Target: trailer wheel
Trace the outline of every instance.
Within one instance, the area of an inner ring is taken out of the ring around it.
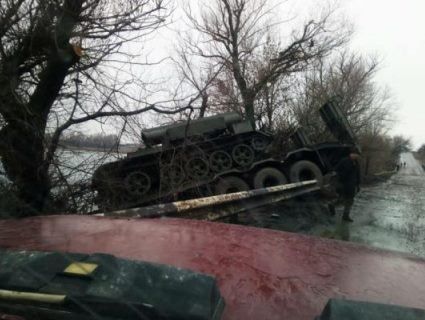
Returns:
[[[288,183],[287,179],[283,173],[279,170],[275,168],[271,167],[265,167],[257,172],[254,177],[254,185],[255,189],[264,188],[280,185]]]
[[[310,180],[317,180],[318,184],[322,186],[323,180],[323,175],[321,171],[317,165],[310,161],[306,160],[295,162],[290,169],[290,178],[291,182],[298,182]]]
[[[248,184],[242,179],[238,177],[234,176],[226,176],[228,177],[220,178],[220,179],[215,186],[215,194],[224,194],[237,192],[246,191],[250,189]]]

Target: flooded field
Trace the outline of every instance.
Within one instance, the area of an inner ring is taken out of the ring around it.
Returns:
[[[51,170],[54,176],[62,175],[62,176],[67,178],[69,184],[90,180],[95,169],[102,164],[108,162],[124,157],[125,154],[90,151],[76,150],[61,149],[57,151],[56,158],[53,165],[51,166]],[[7,181],[1,162],[0,163],[0,179],[5,182]]]

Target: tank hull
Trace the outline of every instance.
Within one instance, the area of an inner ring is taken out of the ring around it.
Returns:
[[[92,184],[98,194],[97,202],[100,207],[107,210],[132,207],[140,205],[180,199],[184,198],[186,192],[200,196],[207,195],[210,191],[209,184],[217,180],[222,176],[234,171],[243,172],[249,171],[256,162],[270,158],[269,154],[265,150],[268,144],[272,142],[272,137],[264,133],[252,131],[235,135],[226,135],[208,140],[177,145],[166,148],[146,149],[128,155],[125,159],[103,165],[94,172]],[[143,190],[142,179],[149,186]],[[258,146],[258,140],[263,144]],[[130,180],[134,178],[134,183]]]

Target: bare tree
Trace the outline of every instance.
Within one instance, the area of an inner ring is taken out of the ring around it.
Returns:
[[[393,121],[393,109],[394,103],[391,95],[387,89],[380,87],[375,83],[374,78],[379,68],[379,61],[373,57],[364,57],[344,50],[326,59],[320,59],[307,71],[301,75],[296,83],[291,89],[290,98],[288,104],[291,110],[291,118],[308,133],[313,142],[321,142],[334,139],[318,116],[318,110],[328,99],[336,99],[339,106],[347,117],[362,149],[365,175],[371,174],[392,168],[394,161],[391,139],[387,136],[387,132]]]
[[[417,150],[414,154],[417,159],[422,163],[422,167],[425,171],[425,144],[422,144]]]
[[[423,144],[418,148],[417,152],[424,156],[425,156],[425,144]]]
[[[221,63],[229,72],[240,94],[244,111],[248,119],[255,125],[255,101],[259,94],[268,84],[273,83],[281,77],[304,70],[307,65],[319,57],[323,57],[335,48],[346,42],[350,33],[341,28],[331,28],[331,18],[333,11],[329,10],[317,20],[311,20],[303,25],[298,31],[294,31],[276,56],[260,65],[254,63],[258,58],[258,54],[271,30],[276,28],[277,24],[273,23],[272,13],[275,8],[270,8],[265,0],[216,0],[202,7],[199,17],[189,9],[187,15],[194,29],[199,32],[199,36],[189,41],[193,54]]]
[[[412,147],[412,144],[410,139],[402,135],[397,135],[392,138],[393,143],[393,152],[398,155],[404,152],[408,152],[411,151]]]
[[[165,0],[118,1],[93,0],[0,0],[0,112],[2,119],[2,127],[0,133],[0,153],[6,174],[16,187],[18,197],[22,203],[19,214],[26,215],[41,212],[45,207],[51,188],[49,170],[61,133],[69,127],[88,121],[111,116],[127,116],[150,110],[160,110],[157,106],[149,105],[128,87],[138,78],[124,65],[141,65],[136,58],[140,50],[133,48],[133,55],[127,43],[133,43],[155,30],[165,21]],[[54,130],[49,145],[45,140],[46,131]]]
[[[285,75],[271,82],[268,82],[258,93],[255,103],[255,120],[260,129],[270,131],[274,131],[277,127],[278,122],[285,121],[288,115],[287,101],[288,91],[292,85],[292,75]],[[257,58],[253,63],[254,69],[258,72],[262,72],[268,62],[273,60],[279,54],[282,44],[269,34],[266,39]]]
[[[181,91],[182,93],[180,99],[188,100],[187,104],[195,107],[195,103],[199,103],[197,116],[200,118],[204,117],[210,102],[210,91],[218,75],[223,69],[222,65],[209,61],[201,61],[191,54],[183,39],[180,46],[177,50],[177,57],[173,59],[180,77],[179,84],[176,91]]]
[[[347,117],[356,135],[367,134],[384,135],[393,117],[392,109],[393,103],[392,97],[386,88],[381,88],[375,84],[374,79],[379,66],[377,59],[373,57],[367,58],[344,50],[328,59],[320,59],[306,72],[299,78],[297,83],[293,86],[289,103],[293,117],[300,125],[308,129],[317,140],[328,136],[322,122],[315,116],[319,107],[325,102],[332,98],[336,98],[340,107]]]
[[[273,82],[268,82],[258,93],[254,102],[254,117],[258,128],[270,131],[274,129],[276,124],[277,119],[283,117],[286,112],[285,104],[286,92],[290,84],[289,77],[281,77]],[[243,115],[244,111],[240,104],[241,96],[232,74],[227,68],[221,72],[212,83],[210,91],[210,109],[219,112],[231,110],[239,113]],[[266,38],[255,59],[252,60],[252,72],[262,72],[264,65],[278,55],[281,47],[280,42],[276,40],[269,34]]]

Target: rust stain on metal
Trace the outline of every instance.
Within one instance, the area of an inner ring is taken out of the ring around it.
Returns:
[[[266,188],[213,196],[150,206],[146,207],[123,210],[106,213],[104,215],[114,217],[154,218],[165,216],[175,216],[196,219],[211,220],[215,220],[264,205],[289,199],[304,194],[320,190],[315,180],[295,183]]]

